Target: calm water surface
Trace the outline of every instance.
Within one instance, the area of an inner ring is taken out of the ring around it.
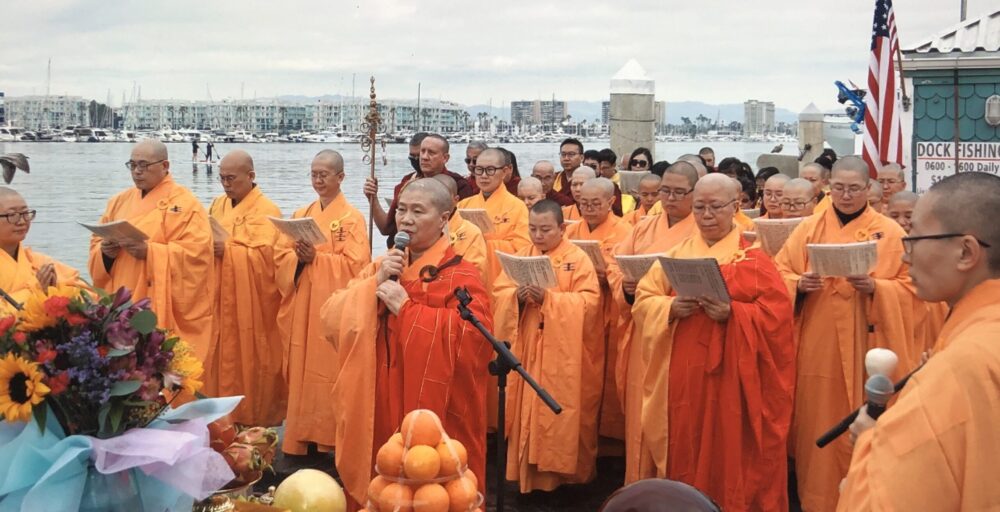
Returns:
[[[90,233],[75,222],[96,222],[101,216],[110,197],[125,188],[133,186],[129,173],[123,165],[129,158],[132,145],[120,143],[0,143],[0,153],[22,152],[30,157],[31,174],[17,174],[12,185],[25,197],[29,207],[39,210],[27,240],[30,246],[79,269],[85,277]],[[346,178],[342,187],[347,199],[367,216],[368,205],[361,190],[369,169],[362,162],[362,153],[359,144],[219,144],[216,149],[221,155],[237,147],[248,151],[254,158],[258,184],[287,216],[316,198],[308,178],[311,158],[321,149],[330,148],[343,153],[346,163]],[[207,208],[213,198],[223,193],[217,177],[218,164],[210,171],[203,165],[193,166],[190,162],[190,143],[168,144],[171,158],[171,171],[176,181],[192,190]],[[377,169],[383,197],[390,197],[392,188],[402,176],[411,171],[407,158],[407,145],[388,145],[386,151],[388,164]],[[537,160],[548,159],[558,164],[558,146],[554,144],[512,144],[505,146],[516,154],[522,175],[530,174],[531,165]],[[719,160],[727,156],[735,156],[752,164],[761,153],[770,151],[774,143],[752,143],[724,142],[712,144]],[[681,154],[696,152],[704,143],[657,143],[656,157],[672,161]],[[464,143],[453,146],[450,169],[465,175]],[[384,252],[384,244],[376,229],[375,255]],[[785,153],[793,152],[795,147],[786,147]]]

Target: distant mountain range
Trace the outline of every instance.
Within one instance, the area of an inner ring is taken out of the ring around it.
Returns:
[[[671,102],[667,101],[667,124],[682,124],[681,117],[688,117],[693,123],[700,114],[713,120],[718,119],[727,123],[734,121],[743,122],[744,108],[743,103],[735,104],[711,104],[695,101]],[[578,121],[601,119],[602,101],[568,101],[569,116]],[[480,113],[484,112],[502,119],[509,120],[510,116],[509,105],[501,106],[497,105],[491,109],[489,105],[479,104],[464,107],[474,117]],[[333,102],[350,99],[350,97],[335,95],[327,95],[316,97],[297,95],[283,95],[276,99],[292,102],[311,102],[320,101]],[[784,108],[775,107],[775,122],[791,122],[797,121],[797,113]]]

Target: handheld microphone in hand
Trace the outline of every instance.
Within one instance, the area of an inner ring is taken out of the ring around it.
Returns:
[[[406,232],[400,231],[395,234],[393,241],[394,241],[394,248],[404,252],[411,240],[410,235]],[[389,278],[394,281],[398,281],[398,276],[394,275]]]
[[[867,413],[873,419],[877,419],[886,409],[886,404],[895,392],[895,387],[893,383],[887,376],[875,374],[869,377],[865,384],[865,390],[867,397]],[[822,448],[849,430],[850,426],[855,420],[860,412],[856,410],[846,417],[839,423],[824,434],[815,442],[818,447]]]

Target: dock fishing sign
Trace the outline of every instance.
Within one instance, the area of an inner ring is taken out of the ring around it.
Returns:
[[[916,142],[915,152],[916,160],[916,193],[924,193],[932,185],[947,176],[955,174],[956,170],[956,155],[959,172],[986,172],[996,175],[1000,174],[1000,142],[962,142],[958,144],[957,150],[954,142]]]

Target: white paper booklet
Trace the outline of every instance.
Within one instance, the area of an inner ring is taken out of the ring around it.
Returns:
[[[307,241],[314,245],[320,245],[327,241],[323,233],[312,217],[307,217],[292,219],[283,219],[269,216],[268,218],[275,226],[279,231],[296,241]]]
[[[494,233],[494,227],[493,222],[489,215],[485,209],[458,209],[458,212],[463,219],[477,226],[483,234]]]
[[[790,235],[801,222],[805,218],[779,219],[765,219],[757,218],[752,221],[756,224],[757,239],[760,240],[762,249],[769,255],[773,257],[779,252]]]
[[[714,258],[705,258],[687,259],[660,257],[659,260],[665,274],[671,286],[678,296],[691,297],[708,297],[719,301],[732,302],[718,263]]]
[[[810,270],[824,277],[842,277],[867,275],[875,266],[877,262],[877,241],[872,241],[844,244],[807,244]]]
[[[761,213],[759,208],[755,208],[757,209],[742,209],[741,211],[748,217],[752,219],[756,219],[756,218],[760,217]]]
[[[630,255],[616,255],[615,258],[625,278],[629,281],[638,282],[643,277],[662,254],[658,253],[656,254]]]
[[[519,285],[533,285],[543,288],[551,288],[557,286],[557,281],[550,258],[544,255],[538,256],[518,256],[496,251],[497,255],[505,273]]]
[[[650,173],[647,171],[626,171],[622,170],[618,172],[620,179],[619,186],[622,192],[631,195],[637,195],[639,192],[639,184],[643,176]]]
[[[606,268],[602,252],[598,241],[590,240],[571,240],[569,241],[585,252],[591,260],[594,265],[595,269],[602,270]]]
[[[141,241],[148,240],[149,237],[143,232],[126,220],[121,220],[103,224],[90,224],[78,223],[99,237],[108,240],[120,243],[131,241]]]

